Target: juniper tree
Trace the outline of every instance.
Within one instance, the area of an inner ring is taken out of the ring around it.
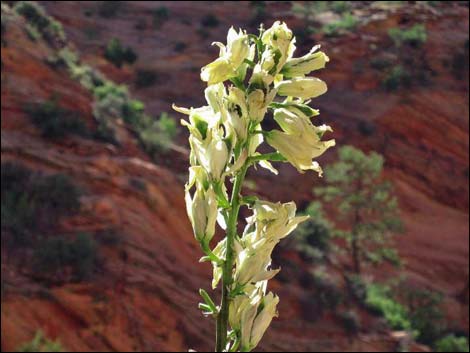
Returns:
[[[351,258],[354,272],[360,274],[364,263],[377,264],[388,261],[394,264],[399,264],[399,257],[393,245],[393,236],[402,231],[402,223],[399,217],[397,198],[393,196],[391,183],[383,179],[382,174],[384,160],[382,156],[374,152],[367,154],[351,146],[344,146],[338,150],[339,160],[325,168],[325,176],[326,186],[316,188],[314,192],[334,208],[337,213],[341,227],[335,226],[335,235],[344,238],[347,244],[347,251]]]

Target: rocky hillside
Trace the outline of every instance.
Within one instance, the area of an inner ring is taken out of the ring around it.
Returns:
[[[11,9],[11,2],[2,3],[1,153],[2,163],[2,351],[14,350],[41,330],[71,351],[181,351],[210,349],[213,331],[210,320],[203,318],[197,308],[197,288],[209,286],[210,267],[197,263],[200,255],[185,215],[183,188],[187,164],[186,138],[183,131],[164,149],[142,132],[147,123],[141,109],[134,108],[134,98],[144,102],[146,113],[154,117],[170,110],[171,103],[186,106],[202,104],[202,84],[199,79],[199,69],[217,54],[210,42],[223,39],[230,24],[255,29],[260,18],[267,24],[281,18],[301,34],[307,20],[293,13],[288,2],[271,2],[260,10],[247,2],[43,2],[38,2],[63,26],[64,34],[50,23],[39,32],[27,15],[21,17]],[[454,330],[468,333],[468,270],[469,266],[468,169],[469,114],[468,103],[468,6],[455,3],[441,4],[436,7],[418,4],[387,8],[362,2],[353,11],[359,20],[356,30],[329,37],[319,32],[301,36],[299,50],[304,53],[317,41],[332,60],[321,76],[329,85],[329,93],[314,102],[334,129],[338,144],[354,144],[366,150],[377,150],[386,157],[386,173],[396,184],[406,230],[398,245],[410,283],[445,293],[445,310]],[[260,348],[266,351],[391,351],[404,341],[364,308],[357,307],[362,324],[358,334],[349,334],[340,317],[329,312],[323,314],[313,302],[314,293],[301,277],[308,268],[295,251],[286,249],[282,256],[299,266],[293,276],[273,281],[273,288],[282,297],[279,316]],[[13,224],[4,225],[4,167],[7,163],[15,178],[26,173],[39,185],[50,176],[61,175],[77,188],[77,206],[60,213],[57,205],[74,198],[74,194],[61,194],[54,206],[39,205],[34,231],[28,234],[34,243],[18,243],[18,237],[24,233]],[[88,234],[96,252],[85,276],[70,270],[44,273],[39,265],[44,258],[45,238],[79,239],[78,234]],[[302,206],[312,199],[312,187],[320,181],[309,173],[300,177],[288,165],[280,167],[281,175],[275,182],[270,175],[252,176],[252,188],[274,200],[295,200]],[[133,121],[118,115],[111,122],[100,119],[107,92],[101,101],[89,80],[127,84],[130,93],[120,93],[122,107],[132,107]],[[390,28],[426,23],[427,40],[422,46],[400,46],[387,35]],[[115,38],[131,53],[123,63],[110,60],[105,47]],[[312,21],[320,26],[337,21],[335,12],[326,11]],[[40,124],[44,115],[50,116],[52,111],[57,117],[72,117],[65,123]],[[334,159],[334,153],[327,153],[323,163]],[[392,74],[400,66],[407,74]],[[397,274],[386,268],[384,277]],[[412,350],[426,349],[413,344]],[[341,273],[331,272],[341,280]]]

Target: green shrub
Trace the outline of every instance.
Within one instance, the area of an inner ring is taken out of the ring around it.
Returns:
[[[397,267],[400,267],[402,263],[398,253],[396,249],[392,248],[380,248],[374,252],[365,254],[367,261],[376,266],[380,264],[385,261]]]
[[[187,44],[183,42],[176,42],[174,46],[174,50],[179,53],[179,52],[183,52],[187,47]]]
[[[329,251],[331,238],[330,230],[322,224],[317,223],[314,219],[310,219],[298,226],[296,230],[296,234],[297,248],[303,258],[310,261],[319,262],[323,261]]]
[[[28,23],[27,24],[45,38],[48,42],[52,43],[56,42],[61,43],[65,41],[66,37],[61,24],[46,14],[45,10],[35,2],[31,1],[20,1],[15,4],[14,9],[19,15],[23,16]]]
[[[124,1],[100,1],[98,5],[98,13],[101,17],[106,18],[111,18],[115,17],[120,10],[122,10]]]
[[[75,67],[79,64],[79,57],[77,52],[68,47],[65,47],[47,59],[47,63],[53,67],[57,69],[58,68],[65,68],[69,70]]]
[[[36,226],[36,204],[31,201],[28,191],[29,185],[32,178],[32,174],[30,170],[16,163],[7,162],[1,164],[1,217],[2,239],[2,244],[9,248],[29,246],[32,242],[32,238],[28,231]],[[8,237],[4,230],[12,234]]]
[[[135,85],[139,88],[146,88],[150,87],[154,85],[158,82],[158,73],[152,70],[148,69],[140,69],[136,71]]]
[[[435,343],[435,352],[469,352],[469,343],[467,337],[457,337],[452,334],[446,336]]]
[[[468,76],[469,66],[469,41],[468,38],[465,42],[463,50],[458,50],[453,53],[451,63],[451,70],[455,78],[459,79],[463,79]]]
[[[352,8],[352,5],[350,1],[331,1],[330,4],[332,11],[334,11],[336,13],[341,14],[346,12],[350,12]]]
[[[59,217],[72,214],[78,211],[80,206],[79,198],[80,192],[67,176],[59,174],[46,176],[36,173],[21,165],[8,162],[1,165],[1,211],[2,239],[8,247],[29,247],[33,245],[37,237],[37,230],[42,229],[47,229],[54,225]],[[8,237],[2,238],[6,229],[5,236],[9,233]]]
[[[70,71],[72,78],[80,82],[81,85],[87,89],[93,92],[96,88],[104,85],[106,80],[102,74],[88,65],[72,65],[68,67]]]
[[[63,350],[62,346],[59,341],[54,341],[47,339],[41,331],[38,331],[33,339],[29,342],[21,346],[16,352],[62,352]]]
[[[39,104],[27,105],[25,110],[34,124],[40,129],[43,136],[47,138],[61,138],[66,136],[69,134],[73,134],[85,137],[88,135],[87,128],[76,112],[71,111],[61,107],[57,103],[56,99],[51,99]]]
[[[365,283],[360,275],[351,274],[347,274],[345,278],[346,278],[346,284],[350,293],[352,297],[359,301],[361,303],[365,303],[367,296],[367,284]]]
[[[357,128],[361,135],[368,137],[369,137],[375,134],[376,130],[376,126],[375,126],[374,122],[365,120],[360,120],[357,124]]]
[[[111,119],[121,118],[132,127],[134,131],[137,135],[142,146],[148,154],[153,156],[157,153],[166,151],[170,147],[171,143],[177,132],[177,123],[164,112],[159,119],[154,119],[145,114],[145,105],[140,101],[131,99],[125,86],[121,85],[117,85],[109,81],[102,86],[97,87],[94,91],[95,96],[94,113],[96,120],[105,122]]]
[[[342,303],[343,299],[342,291],[336,282],[327,274],[321,270],[302,272],[299,277],[299,284],[306,290],[305,297],[301,298],[301,304],[303,309],[301,315],[307,320],[311,322],[317,321],[326,311],[335,311],[338,306]],[[293,275],[299,271],[293,270]]]
[[[344,298],[341,290],[335,282],[325,273],[318,270],[311,273],[313,284],[315,290],[314,299],[318,304],[321,310],[327,309],[331,310],[335,310],[337,306],[341,304]]]
[[[326,219],[322,209],[322,205],[318,202],[312,202],[304,212],[311,217],[306,221],[299,225],[296,230],[295,243],[295,247],[300,253],[305,260],[316,262],[323,262],[330,252],[332,237],[330,225]]]
[[[118,38],[114,38],[109,41],[106,47],[104,55],[105,58],[116,66],[120,68],[124,63],[133,64],[137,59],[137,55],[132,48],[128,47],[124,48]]]
[[[385,58],[380,57],[376,57],[370,60],[370,66],[375,69],[378,70],[383,70],[388,68],[392,65],[391,61]]]
[[[408,317],[407,309],[402,305],[393,299],[391,291],[388,286],[377,284],[371,284],[367,286],[367,291],[365,305],[372,311],[383,316],[392,329],[401,330],[411,330],[412,325]]]
[[[426,42],[427,38],[427,34],[425,26],[422,24],[415,24],[414,26],[408,29],[395,28],[391,28],[388,33],[393,42],[394,42],[395,46],[399,47],[403,45],[403,44],[408,45],[412,47],[418,48]]]
[[[338,314],[340,320],[347,333],[355,335],[356,334],[360,331],[361,323],[360,324],[360,319],[357,313],[356,312],[351,310],[352,311],[348,311],[341,313]]]
[[[358,20],[355,16],[350,13],[345,13],[338,21],[327,24],[322,27],[322,32],[327,36],[336,36],[341,34],[347,31],[353,30],[358,24]]]
[[[213,14],[208,14],[204,16],[201,21],[201,25],[204,27],[210,28],[214,28],[218,26],[219,26],[220,22],[218,18]]]
[[[52,276],[65,275],[70,269],[73,279],[80,280],[88,278],[93,271],[97,256],[97,247],[94,239],[89,233],[79,233],[74,239],[70,239],[64,236],[57,236],[42,240],[38,243],[34,250],[34,256],[35,271],[40,274]]]
[[[441,309],[442,297],[443,294],[426,290],[409,290],[405,288],[400,291],[404,294],[409,313],[410,320],[413,328],[417,334],[417,341],[427,345],[432,345],[436,340],[440,338],[446,329],[445,316]]]
[[[411,77],[408,71],[404,67],[399,65],[392,68],[392,69],[384,78],[382,82],[384,88],[389,91],[395,91],[402,87],[409,87],[411,84]]]
[[[1,45],[2,47],[6,47],[7,45],[7,41],[6,43],[5,37],[7,30],[7,25],[8,21],[6,15],[5,16],[2,10],[1,17]]]
[[[141,110],[133,112],[132,107],[136,108],[138,104],[132,104],[128,92],[127,87],[123,85],[117,85],[107,80],[103,85],[96,87],[94,90],[95,101],[94,106],[94,115],[100,120],[116,119],[121,118],[125,121],[133,124],[137,123],[134,120],[136,116],[141,113]],[[131,112],[132,116],[123,116],[123,114]],[[138,105],[141,109],[142,105]]]
[[[158,8],[157,8],[152,11],[152,14],[153,24],[156,29],[160,29],[163,24],[168,20],[170,16],[170,12],[167,7],[163,6],[162,6]]]
[[[154,120],[148,117],[148,121],[140,131],[139,135],[143,146],[147,153],[152,156],[159,153],[168,151],[171,146],[173,140],[177,133],[177,125],[174,119],[173,119],[166,113],[162,113],[158,120]]]
[[[26,34],[31,41],[35,42],[41,38],[41,35],[37,29],[29,24],[26,24],[25,29]]]
[[[101,244],[105,246],[113,247],[121,244],[124,240],[124,239],[123,235],[116,230],[114,229],[106,229],[95,233],[95,237],[97,241]]]

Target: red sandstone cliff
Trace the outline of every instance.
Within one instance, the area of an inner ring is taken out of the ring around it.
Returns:
[[[8,286],[2,301],[2,351],[12,350],[31,338],[35,330],[42,329],[51,337],[57,337],[69,351],[171,351],[209,348],[213,338],[210,319],[203,319],[197,308],[197,288],[209,285],[209,267],[197,263],[200,253],[195,244],[185,215],[182,189],[186,164],[184,154],[173,152],[169,162],[154,164],[139,147],[132,133],[124,129],[124,142],[120,147],[77,137],[52,142],[42,137],[23,112],[24,104],[48,99],[53,92],[60,92],[61,105],[79,113],[91,130],[96,127],[92,115],[92,96],[65,72],[55,70],[46,63],[53,50],[42,40],[32,42],[24,32],[24,20],[18,18],[9,23],[5,36],[7,46],[1,49],[2,67],[1,146],[2,162],[15,161],[45,172],[61,172],[70,176],[85,190],[79,214],[60,221],[63,230],[97,231],[111,228],[119,230],[125,240],[115,248],[102,247],[103,266],[90,281],[79,284],[64,284],[47,288],[31,279],[28,274],[4,260],[8,256],[2,248],[2,279]],[[416,6],[408,6],[396,12],[375,15],[363,13],[370,21],[361,26],[357,32],[334,39],[317,37],[331,58],[331,66],[320,75],[329,83],[329,94],[313,103],[322,110],[322,116],[334,126],[338,144],[354,144],[368,150],[377,150],[385,155],[387,174],[397,186],[407,231],[400,239],[399,249],[406,262],[405,271],[413,282],[445,292],[449,318],[468,333],[468,300],[460,301],[458,296],[468,280],[469,253],[468,206],[468,79],[457,80],[442,63],[468,40],[468,7],[448,5],[438,12]],[[129,84],[131,92],[146,103],[148,111],[154,114],[169,110],[172,102],[182,105],[202,104],[202,86],[197,71],[217,53],[208,47],[211,41],[223,39],[228,25],[246,26],[252,16],[248,3],[158,2],[170,10],[170,18],[158,31],[153,28],[150,12],[156,5],[151,2],[125,2],[125,8],[112,18],[103,19],[96,16],[97,2],[41,2],[63,24],[68,37],[81,54],[84,62],[98,68],[115,81]],[[280,316],[260,347],[264,350],[378,351],[395,349],[396,340],[371,317],[363,312],[364,330],[358,337],[348,337],[339,323],[329,315],[314,323],[301,314],[310,293],[297,283],[283,284],[275,281],[272,288],[281,295]],[[428,86],[416,86],[394,93],[385,92],[380,86],[381,74],[368,69],[368,61],[390,47],[387,29],[403,22],[426,22],[429,38],[423,50],[435,75]],[[312,199],[311,188],[318,180],[310,174],[299,177],[289,166],[282,166],[276,189],[269,188],[269,199],[295,200],[302,204]],[[117,69],[103,58],[103,44],[116,36],[139,53],[135,65]],[[152,88],[139,89],[132,84],[138,68],[157,71],[158,81]],[[288,13],[288,6],[274,4],[269,7],[267,23],[279,17],[294,27],[303,24]],[[201,18],[210,12],[216,15],[221,24],[203,38],[197,32]],[[256,180],[260,194],[274,179],[265,174]],[[357,127],[364,120],[375,132],[366,137]],[[187,44],[182,53],[173,49],[178,41]],[[131,183],[135,178],[143,182],[144,191]],[[297,259],[297,255],[290,252],[285,255]],[[324,162],[333,158],[332,152]],[[293,177],[297,187],[292,189]]]

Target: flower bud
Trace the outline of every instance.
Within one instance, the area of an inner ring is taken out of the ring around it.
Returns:
[[[198,241],[205,244],[208,244],[215,234],[215,227],[217,216],[217,202],[215,193],[211,188],[204,190],[203,186],[199,182],[196,186],[196,190],[193,197],[191,197],[190,188],[188,184],[185,191],[185,197],[187,212],[189,218],[192,225],[195,236]]]
[[[276,58],[275,61],[275,66],[274,73],[278,73],[282,68],[287,60],[292,56],[295,49],[295,39],[292,32],[285,23],[277,21],[272,25],[272,27],[265,31],[262,36],[262,41],[268,48],[267,50],[273,51]]]
[[[257,315],[254,321],[250,340],[250,344],[249,348],[252,349],[256,347],[259,343],[265,332],[271,323],[272,319],[278,316],[277,310],[277,306],[279,302],[279,298],[272,293],[268,293],[262,300],[261,305],[262,309]]]

